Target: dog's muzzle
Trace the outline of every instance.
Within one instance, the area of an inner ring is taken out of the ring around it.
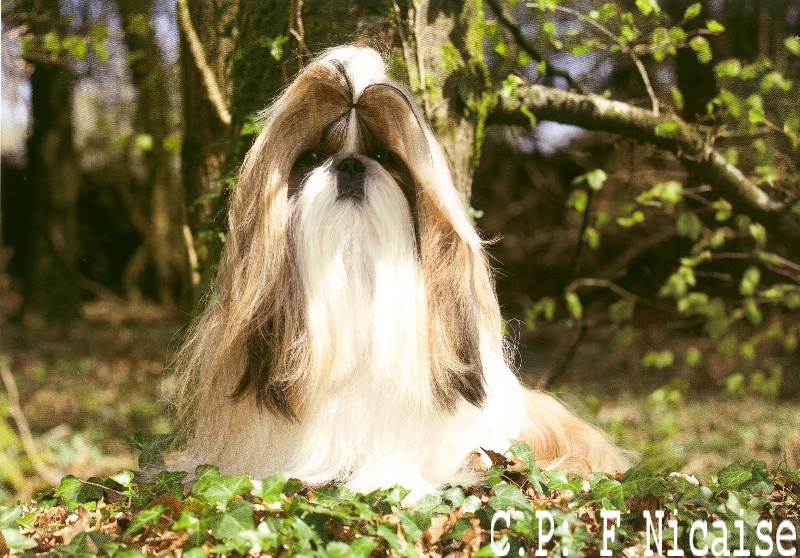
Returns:
[[[358,202],[363,201],[365,194],[365,166],[361,161],[354,157],[348,157],[343,159],[336,165],[337,175],[337,199],[351,199]]]

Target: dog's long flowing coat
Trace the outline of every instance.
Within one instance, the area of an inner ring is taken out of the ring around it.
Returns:
[[[504,451],[514,438],[528,441],[540,463],[580,471],[625,469],[625,460],[600,432],[578,419],[548,395],[523,389],[504,356],[499,307],[483,248],[454,187],[443,152],[409,96],[386,76],[382,58],[372,49],[349,46],[328,51],[307,66],[265,112],[265,126],[245,160],[230,203],[228,236],[216,284],[216,298],[194,324],[177,363],[182,377],[177,403],[187,437],[189,462],[218,464],[223,473],[260,476],[283,471],[310,483],[337,481],[362,492],[399,483],[420,494],[446,483],[466,483],[476,480],[467,457],[479,447]]]

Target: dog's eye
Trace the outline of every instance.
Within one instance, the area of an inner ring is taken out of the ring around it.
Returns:
[[[310,167],[316,166],[321,163],[323,157],[321,151],[317,149],[312,149],[301,154],[295,162],[295,166],[299,166]]]
[[[392,154],[389,150],[383,149],[376,149],[368,153],[368,156],[377,162],[383,165],[391,162],[393,158]]]

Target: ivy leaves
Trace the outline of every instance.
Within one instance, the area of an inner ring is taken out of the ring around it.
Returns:
[[[583,480],[564,471],[543,471],[537,466],[530,447],[521,442],[513,444],[507,456],[489,452],[494,463],[480,484],[472,488],[452,487],[421,499],[414,509],[403,508],[402,501],[409,491],[398,487],[358,495],[341,486],[329,485],[298,493],[303,483],[280,474],[259,480],[241,476],[223,476],[212,466],[198,467],[192,488],[182,483],[186,473],[163,472],[151,480],[135,479],[126,472],[91,483],[67,476],[57,489],[37,503],[0,508],[1,543],[24,557],[52,551],[69,558],[98,555],[131,557],[177,549],[190,558],[199,558],[208,554],[287,553],[292,555],[367,557],[376,553],[412,557],[461,551],[477,556],[491,556],[503,541],[512,551],[532,554],[541,547],[550,553],[580,555],[601,547],[601,510],[619,510],[622,516],[614,544],[622,548],[643,544],[642,510],[662,509],[683,521],[717,518],[732,522],[744,516],[749,523],[763,517],[785,518],[797,513],[793,503],[800,495],[800,471],[784,469],[770,473],[762,462],[734,463],[723,469],[705,485],[682,473],[664,476],[639,465],[616,477],[596,473]],[[111,505],[108,485],[123,499]],[[79,488],[94,485],[97,493]],[[508,521],[494,520],[500,512]]]

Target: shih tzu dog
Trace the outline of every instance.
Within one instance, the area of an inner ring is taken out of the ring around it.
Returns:
[[[386,75],[381,57],[372,49],[346,45],[326,52],[306,66],[264,114],[265,125],[245,159],[230,202],[228,236],[219,267],[213,300],[191,329],[177,363],[181,377],[177,405],[187,436],[189,464],[214,463],[225,474],[248,474],[259,477],[283,471],[310,484],[337,482],[362,493],[399,484],[420,495],[446,484],[469,484],[479,480],[469,455],[480,447],[504,452],[515,439],[529,443],[541,467],[566,468],[582,475],[594,470],[620,471],[628,467],[624,456],[601,432],[569,413],[560,403],[543,393],[526,390],[509,367],[504,351],[500,313],[486,254],[454,186],[444,153],[409,95]]]

